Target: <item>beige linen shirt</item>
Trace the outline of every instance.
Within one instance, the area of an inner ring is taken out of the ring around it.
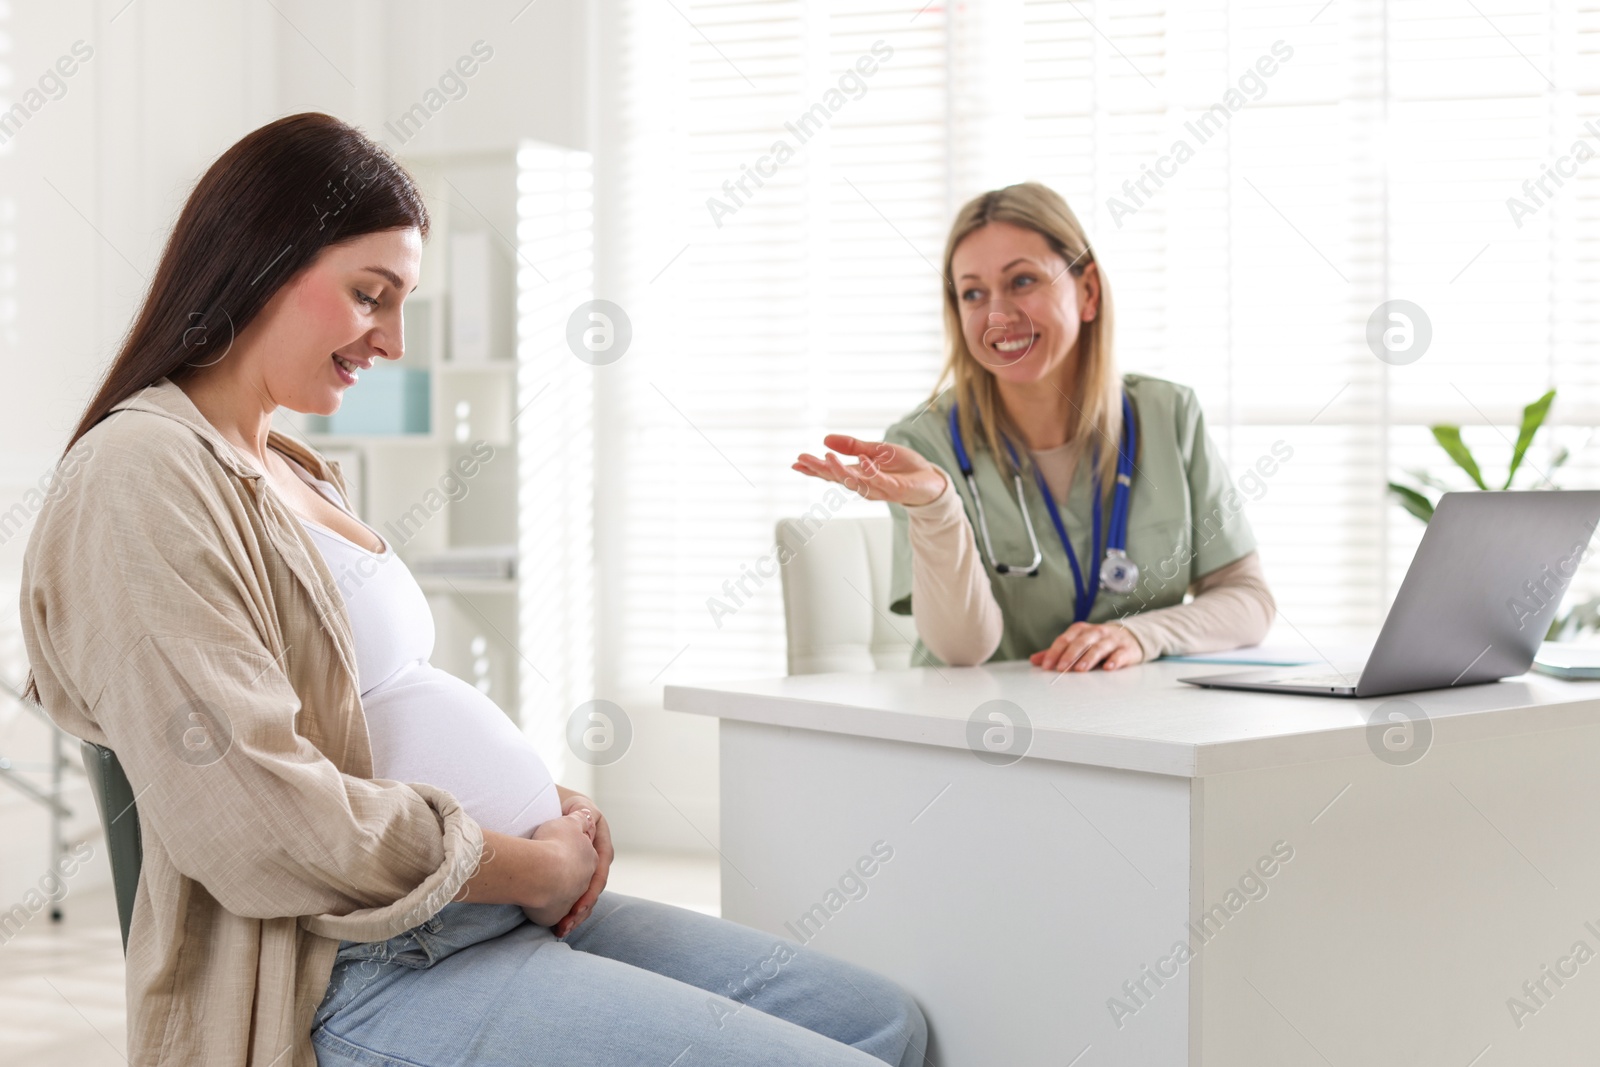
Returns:
[[[128,1060],[132,1067],[316,1067],[310,1024],[328,985],[339,940],[381,941],[416,926],[438,911],[476,871],[483,845],[481,830],[448,792],[423,784],[374,779],[349,621],[332,575],[290,507],[218,432],[170,379],[164,378],[123,402],[83,437],[74,452],[86,455],[40,512],[25,552],[20,601],[26,648],[42,706],[63,730],[115,750],[135,793],[144,854],[127,953]],[[344,490],[339,466],[274,431],[268,444]]]

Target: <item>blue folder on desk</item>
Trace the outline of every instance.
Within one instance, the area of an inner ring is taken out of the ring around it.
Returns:
[[[1556,677],[1574,680],[1589,680],[1600,679],[1600,647],[1593,644],[1565,644],[1558,642],[1544,642],[1532,663],[1533,671]]]
[[[1307,649],[1292,649],[1258,645],[1226,651],[1185,655],[1166,655],[1158,658],[1162,661],[1201,663],[1271,666],[1301,666],[1321,662],[1321,657]]]

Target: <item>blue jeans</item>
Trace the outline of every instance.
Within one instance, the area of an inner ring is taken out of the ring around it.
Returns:
[[[923,1062],[927,1033],[921,1010],[899,986],[867,970],[729,921],[608,891],[601,894],[589,918],[563,939],[527,919],[518,906],[452,902],[420,926],[380,943],[341,943],[327,994],[315,1016],[312,1035],[319,1067],[535,1067],[634,1067],[750,1067],[762,1064],[868,1067],[879,1062],[909,1067]]]

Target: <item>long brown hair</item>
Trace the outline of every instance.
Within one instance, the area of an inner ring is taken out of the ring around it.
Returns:
[[[354,127],[328,114],[309,112],[282,117],[245,135],[210,166],[191,192],[166,245],[139,312],[63,452],[63,458],[83,436],[125,399],[166,376],[178,382],[221,357],[236,334],[251,323],[271,297],[329,246],[370,233],[414,227],[426,238],[431,224],[424,200],[411,175],[379,144]],[[30,669],[23,696],[37,703],[39,694]]]
[[[62,454],[124,399],[167,376],[179,382],[216,359],[283,285],[329,246],[373,232],[414,227],[427,237],[430,217],[412,176],[380,145],[353,126],[325,113],[308,112],[283,117],[251,132],[227,149],[200,178],[181,211],[138,315]]]
[[[953,384],[960,407],[958,417],[965,440],[984,442],[1002,473],[1013,468],[1000,436],[1021,437],[1000,401],[993,372],[971,353],[961,325],[958,287],[951,280],[955,248],[970,234],[993,221],[1006,222],[1037,232],[1067,264],[1069,272],[1076,278],[1097,258],[1077,217],[1059,194],[1041,183],[1025,182],[984,193],[964,204],[953,223],[944,251],[946,361],[933,395]],[[1122,420],[1121,385],[1113,354],[1113,306],[1109,282],[1103,269],[1097,266],[1100,293],[1096,317],[1082,325],[1078,338],[1073,403],[1077,416],[1072,437],[1073,453],[1079,460],[1092,442],[1101,442],[1099,472],[1102,486],[1114,487]],[[1019,457],[1025,466],[1029,462],[1025,451]]]

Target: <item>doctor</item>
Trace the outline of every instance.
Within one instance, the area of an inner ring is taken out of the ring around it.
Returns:
[[[1110,290],[1075,214],[1055,191],[1031,181],[983,194],[963,206],[944,251],[946,363],[933,399],[892,426],[881,443],[828,434],[826,459],[802,453],[793,468],[890,503],[894,526],[891,610],[912,615],[918,636],[912,663],[974,664],[1023,658],[1052,671],[1121,668],[1169,653],[1225,650],[1260,642],[1275,617],[1275,603],[1262,574],[1254,539],[1220,452],[1210,438],[1192,389],[1163,379],[1115,371]]]

